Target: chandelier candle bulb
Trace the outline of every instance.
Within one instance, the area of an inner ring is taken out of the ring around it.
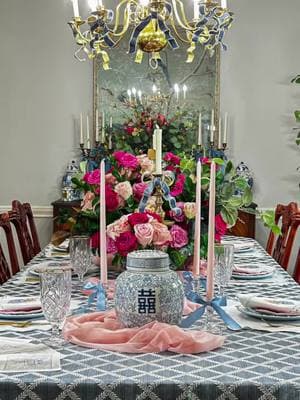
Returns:
[[[228,8],[227,7],[227,0],[221,0],[221,7],[224,9]]]
[[[142,94],[141,90],[138,90],[138,97],[141,104],[142,102]]]
[[[211,118],[210,133],[210,142],[213,143],[214,141],[214,132],[215,128],[214,119],[214,109],[212,109],[211,114]]]
[[[112,128],[113,124],[112,126],[113,121],[112,116],[110,116],[110,119],[109,126],[111,130]]]
[[[210,175],[209,198],[209,210],[208,233],[208,242],[207,265],[207,289],[206,293],[207,301],[212,301],[214,294],[214,255],[215,233],[215,185],[216,165],[213,160],[211,164]]]
[[[178,102],[179,98],[179,85],[176,83],[174,86],[174,88],[176,96],[176,99]]]
[[[99,142],[99,114],[98,109],[96,109],[95,116],[95,130],[96,130],[95,134],[95,138],[96,142]]]
[[[129,89],[128,88],[127,93],[129,100],[130,103],[131,101],[131,90]]]
[[[132,93],[135,100],[136,98],[136,89],[134,88],[132,88]]]
[[[162,130],[158,128],[157,127],[155,131],[156,145],[156,163],[155,161],[156,167],[156,173],[158,174],[162,174]]]
[[[73,13],[75,18],[77,18],[81,15],[79,15],[79,11],[78,0],[72,0],[73,8]]]
[[[106,160],[102,159],[100,165],[100,261],[101,281],[103,285],[107,284],[107,262],[106,239],[106,212],[105,189],[105,161]]]
[[[84,144],[83,129],[83,116],[81,112],[80,115],[80,143],[81,145]]]
[[[203,114],[199,113],[198,126],[198,140],[197,142],[198,146],[202,146],[202,115]]]
[[[222,119],[220,115],[219,121],[219,125],[218,140],[218,149],[222,149]]]
[[[195,221],[194,242],[194,246],[193,269],[193,273],[194,277],[200,276],[200,256],[201,234],[201,180],[202,168],[200,158],[197,162],[196,175],[196,212]]]
[[[224,118],[224,129],[223,144],[227,144],[227,135],[228,119],[228,114],[226,111]]]
[[[184,101],[186,98],[187,86],[185,85],[183,85],[183,95]]]
[[[90,143],[90,139],[89,124],[89,117],[87,114],[87,143],[86,148],[89,149],[91,148]]]
[[[103,110],[102,115],[102,129],[101,142],[102,144],[105,143],[105,114]]]
[[[156,85],[153,85],[152,88],[153,93],[155,94],[157,92],[157,88]]]

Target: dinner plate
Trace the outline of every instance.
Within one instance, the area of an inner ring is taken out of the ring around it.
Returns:
[[[238,310],[245,315],[258,319],[262,320],[262,319],[266,320],[281,321],[289,322],[287,321],[296,321],[300,320],[300,315],[278,315],[260,312],[250,308],[246,308],[242,306],[238,306]]]
[[[0,320],[25,320],[43,318],[44,316],[42,310],[38,313],[28,313],[30,312],[19,314],[2,314],[0,311]]]
[[[249,280],[253,280],[269,278],[274,275],[274,271],[263,274],[258,275],[244,274],[236,274],[233,272],[232,271],[232,276],[234,279]]]

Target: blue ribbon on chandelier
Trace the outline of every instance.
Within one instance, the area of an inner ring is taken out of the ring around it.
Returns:
[[[132,54],[136,52],[136,43],[139,35],[143,29],[147,27],[152,19],[157,20],[158,24],[160,30],[164,33],[169,45],[172,49],[176,49],[179,47],[177,42],[173,36],[171,35],[170,31],[162,17],[158,15],[157,11],[151,11],[150,15],[148,16],[137,25],[132,34],[129,44],[129,49],[127,53]],[[172,6],[168,3],[164,3],[169,15],[172,11]]]
[[[154,179],[150,182],[148,186],[145,190],[143,196],[141,200],[138,208],[140,213],[141,212],[145,212],[145,209],[148,201],[151,195],[156,187],[160,187],[162,190],[163,198],[168,202],[171,209],[177,216],[181,215],[182,211],[179,207],[177,207],[175,198],[171,196],[169,187],[168,186],[160,177],[154,177]]]
[[[109,33],[111,33],[111,31],[108,27],[106,22],[101,18],[99,18],[91,25],[90,30],[94,38],[90,41],[90,44],[91,48],[94,48],[94,44],[96,41],[103,40],[107,46],[111,47],[115,47],[115,42],[110,38]],[[101,34],[100,34],[94,31],[99,28],[103,29]]]
[[[221,16],[216,14],[219,12],[218,7],[214,7],[208,12],[206,12],[206,5],[199,5],[199,13],[202,18],[196,25],[197,30],[193,33],[192,42],[197,43],[202,33],[204,33],[205,28],[210,20],[214,20],[214,26],[209,31],[210,36],[208,40],[203,44],[212,48],[213,48],[218,44],[222,45],[223,50],[227,50],[227,46],[223,42],[224,35],[226,30],[228,30],[233,20],[232,13],[227,11],[224,12]]]

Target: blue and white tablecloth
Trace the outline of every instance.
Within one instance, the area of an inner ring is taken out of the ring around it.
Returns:
[[[300,334],[285,332],[274,333],[249,330],[234,332],[225,329],[226,338],[224,346],[216,351],[195,355],[181,355],[168,353],[129,355],[83,348],[68,343],[63,350],[62,370],[54,372],[41,372],[0,374],[0,400],[161,400],[248,400],[300,400]],[[229,295],[240,293],[255,292],[260,294],[300,300],[300,288],[255,241],[255,252],[252,257],[262,257],[267,264],[276,266],[279,279],[273,282],[254,286],[244,282],[232,284],[228,290]],[[0,288],[0,295],[37,295],[40,287],[30,284],[16,285],[17,276]],[[35,331],[25,333],[9,332],[12,337],[24,337],[44,340],[50,335],[49,331]],[[0,337],[7,336],[8,332],[1,332]],[[75,297],[83,300],[79,293]]]

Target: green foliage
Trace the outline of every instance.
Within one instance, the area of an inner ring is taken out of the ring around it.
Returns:
[[[281,234],[281,230],[278,225],[275,224],[275,214],[274,210],[267,210],[260,214],[262,220],[264,224],[264,226],[266,226],[270,228],[274,234],[279,235]]]

